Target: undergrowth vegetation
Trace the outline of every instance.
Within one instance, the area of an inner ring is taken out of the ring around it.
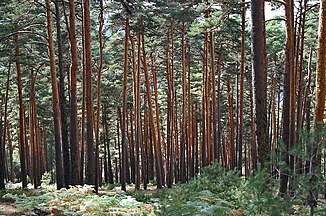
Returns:
[[[230,216],[253,215],[310,215],[310,210],[308,205],[309,179],[309,175],[305,175],[297,176],[294,182],[295,190],[292,197],[281,197],[277,195],[279,181],[263,171],[258,171],[253,175],[246,179],[238,175],[237,171],[226,171],[216,164],[203,168],[202,172],[186,184],[178,184],[169,189],[168,188],[157,190],[124,192],[114,185],[104,185],[100,190],[99,194],[95,194],[93,188],[87,185],[58,190],[52,185],[47,185],[45,189],[32,190],[12,189],[0,191],[0,198],[14,200],[18,209],[22,212],[30,212],[36,209],[55,215],[164,215],[171,216],[190,215],[221,216],[226,215]],[[314,215],[326,215],[326,203],[320,202],[314,210]],[[320,188],[319,193],[322,193],[324,179],[320,176]],[[300,181],[300,185],[295,183]]]
[[[266,172],[260,171],[253,176],[247,179],[239,176],[236,171],[231,171],[225,172],[218,164],[214,164],[204,168],[201,174],[191,180],[186,184],[180,184],[170,190],[166,190],[152,195],[160,199],[160,215],[213,215],[303,215],[309,215],[309,208],[306,204],[306,193],[299,196],[281,198],[277,194],[279,182],[275,179],[270,177]],[[315,211],[315,215],[325,215],[326,209],[325,204],[320,204]]]
[[[5,198],[16,200],[16,206],[23,212],[28,212],[38,210],[44,211],[45,214],[58,215],[154,215],[154,205],[146,204],[138,201],[121,190],[116,190],[106,191],[106,193],[95,194],[93,188],[89,186],[85,186],[83,187],[73,187],[69,189],[53,190],[44,191],[36,196],[31,196],[27,197],[26,194],[16,194],[8,193],[2,196]]]

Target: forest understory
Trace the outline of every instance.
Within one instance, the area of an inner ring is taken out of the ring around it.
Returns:
[[[184,215],[213,216],[274,215],[307,215],[311,214],[311,209],[308,201],[307,192],[302,184],[297,185],[296,192],[296,196],[290,197],[281,197],[277,195],[277,187],[279,183],[276,179],[270,178],[268,174],[264,172],[258,171],[255,176],[252,176],[247,179],[240,177],[236,171],[230,171],[226,172],[218,165],[214,164],[205,168],[202,173],[187,183],[174,185],[173,188],[167,188],[157,189],[155,184],[149,184],[147,190],[142,189],[136,192],[134,185],[128,185],[125,191],[121,190],[121,186],[117,185],[102,185],[96,195],[94,188],[88,185],[72,187],[69,190],[64,188],[58,191],[55,185],[43,183],[39,189],[34,189],[30,184],[28,189],[21,189],[18,184],[8,184],[6,190],[0,191],[0,215],[9,215],[13,216],[24,215],[112,215],[158,215],[177,216]],[[326,212],[326,200],[321,193],[317,206],[313,208],[314,215],[320,216],[324,216]],[[50,180],[45,178],[44,182]],[[305,179],[300,179],[301,183]]]

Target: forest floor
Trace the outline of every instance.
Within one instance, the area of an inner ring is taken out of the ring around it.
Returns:
[[[307,197],[311,187],[308,182],[306,177],[299,178],[295,197],[279,197],[277,194],[279,182],[268,174],[264,172],[259,172],[247,179],[240,177],[236,171],[224,171],[215,164],[206,168],[196,177],[183,184],[177,184],[170,188],[157,189],[155,185],[149,184],[146,190],[134,191],[134,185],[128,185],[126,192],[121,190],[119,185],[103,185],[97,195],[93,188],[87,185],[57,190],[55,185],[43,184],[40,189],[33,189],[31,184],[28,189],[19,189],[20,184],[7,185],[7,189],[0,191],[0,215],[22,216],[53,215],[142,215],[152,216],[157,215],[177,216],[184,215],[212,216],[275,215],[310,215]],[[314,210],[314,216],[326,216],[326,200],[321,196],[317,206]],[[320,196],[323,192],[324,177],[322,175],[318,185]]]
[[[74,187],[67,189],[56,190],[54,185],[45,185],[38,189],[33,189],[29,183],[28,189],[20,189],[18,185],[10,184],[5,191],[0,191],[0,216],[4,215],[15,216],[58,215],[101,215],[105,214],[114,215],[155,215],[154,210],[158,208],[158,203],[153,201],[149,201],[145,203],[138,201],[131,195],[135,193],[134,185],[128,185],[126,192],[122,191],[120,187],[103,187],[97,195],[93,188],[87,185]],[[147,189],[142,191],[142,194],[150,196],[158,191],[154,185],[150,185]]]
[[[21,212],[20,211],[16,206],[14,200],[13,202],[8,200],[1,200],[0,198],[0,216],[5,215],[10,215],[14,216],[23,215],[25,214]]]

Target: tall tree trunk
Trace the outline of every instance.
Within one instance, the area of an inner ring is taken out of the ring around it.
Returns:
[[[85,125],[86,97],[86,60],[85,41],[85,24],[84,26],[85,21],[84,16],[85,18],[83,7],[84,9],[84,0],[79,0],[81,1],[82,13],[81,12],[82,18],[82,75],[83,79],[82,96],[82,102],[81,131],[81,140],[80,159],[80,166],[79,183],[82,184],[84,183],[84,177],[85,147]]]
[[[155,110],[156,118],[156,122],[157,138],[158,146],[162,146],[161,132],[160,119],[159,112],[160,114],[159,105],[157,82],[156,72],[155,63],[155,57],[153,56],[151,56],[151,68],[153,87],[154,92]],[[164,172],[162,172],[162,184],[164,185],[165,183]],[[163,160],[161,166],[163,167]]]
[[[194,159],[193,161],[195,154],[194,156],[193,139],[193,125],[192,127],[193,121],[193,114],[191,98],[191,62],[190,49],[190,45],[188,45],[188,55],[187,59],[188,67],[188,81],[187,85],[188,103],[188,151],[187,155],[188,169],[188,178],[190,178],[194,177]],[[213,82],[215,82],[215,77],[214,75]],[[215,86],[213,89],[214,89],[215,92]]]
[[[26,170],[27,172],[26,165],[26,160],[25,156],[26,156],[25,148],[24,127],[24,107],[22,93],[21,69],[20,65],[21,66],[19,58],[20,58],[20,50],[19,48],[18,33],[15,37],[15,56],[17,59],[16,63],[17,79],[18,92],[19,102],[19,130],[20,128],[19,136],[20,156],[21,173],[22,187],[22,188],[26,188],[27,186],[27,181]]]
[[[108,179],[108,183],[113,184],[114,182],[113,177],[112,164],[111,160],[110,145],[110,140],[108,138],[108,129],[107,116],[105,112],[106,110],[104,107],[103,114],[103,120],[104,132],[104,136],[105,142],[106,144],[104,148],[107,149],[107,165]]]
[[[3,169],[4,167],[5,169],[5,148],[6,132],[9,131],[7,128],[8,127],[7,116],[8,99],[10,82],[11,63],[9,63],[8,68],[7,78],[6,87],[6,94],[4,100],[5,105],[4,112],[3,135],[1,132],[0,135],[0,170],[0,189],[5,189],[5,181],[4,183],[5,177],[4,175],[5,173]],[[13,171],[12,160],[12,146],[10,150],[11,160],[11,172]],[[11,180],[13,180],[13,176],[11,173]],[[9,132],[8,135],[9,137]],[[9,138],[8,141],[9,143]],[[1,124],[0,126],[1,128]]]
[[[44,121],[43,124],[43,130],[42,128],[43,136],[43,159],[44,171],[47,172],[49,171],[48,156],[48,149],[46,135],[47,137],[47,132]]]
[[[308,158],[312,158],[310,167],[311,181],[313,189],[309,196],[309,199],[311,208],[311,212],[313,215],[313,208],[317,206],[318,192],[315,188],[318,183],[318,178],[315,174],[317,167],[321,165],[321,160],[322,148],[325,147],[325,140],[324,131],[325,125],[324,121],[326,90],[326,77],[325,73],[326,69],[326,10],[326,0],[321,0],[319,22],[318,45],[317,67],[316,74],[316,84],[315,103],[314,121],[315,141],[311,147],[311,153]]]
[[[285,10],[286,16],[286,28],[287,34],[288,52],[286,50],[286,59],[289,58],[289,65],[284,67],[289,67],[290,73],[290,83],[291,87],[290,92],[290,131],[289,150],[293,149],[296,142],[296,129],[295,122],[296,114],[295,116],[296,104],[296,90],[297,76],[295,68],[294,70],[295,50],[295,36],[294,29],[295,31],[294,24],[294,0],[288,0]],[[289,189],[292,196],[294,192],[293,184],[294,176],[293,177],[294,171],[294,156],[290,154],[289,164],[290,174],[289,185]]]
[[[246,11],[245,0],[242,0],[242,26],[241,53],[241,58],[240,77],[240,90],[239,113],[239,118],[238,135],[239,151],[238,166],[238,170],[241,176],[242,174],[242,156],[243,136],[243,105],[244,85],[245,63],[245,25]]]
[[[70,23],[69,32],[71,59],[71,65],[70,70],[71,74],[70,89],[70,145],[71,167],[71,182],[70,180],[71,185],[76,185],[80,183],[80,178],[79,180],[80,172],[78,162],[78,153],[79,155],[78,147],[77,132],[78,134],[77,111],[77,83],[78,61],[78,55],[76,34],[75,17],[75,5],[74,0],[69,0],[69,7],[70,13],[69,17]],[[83,141],[80,145],[84,145]]]
[[[14,182],[14,176],[15,178],[14,170],[13,155],[13,146],[12,142],[11,135],[9,127],[9,123],[7,121],[7,134],[9,147],[10,163],[10,181],[13,182]]]
[[[256,132],[256,136],[258,148],[258,159],[261,164],[262,168],[267,168],[268,159],[269,151],[267,139],[268,135],[267,126],[267,114],[266,83],[265,67],[264,54],[264,49],[261,48],[265,46],[264,43],[264,24],[263,19],[264,15],[263,6],[264,0],[252,0],[251,3],[252,30],[252,72],[254,92],[254,100]]]
[[[233,101],[233,91],[231,91],[230,80],[228,77],[227,87],[228,97],[228,105],[229,119],[229,123],[230,135],[229,139],[230,147],[228,148],[230,155],[230,159],[229,164],[231,169],[235,168],[235,155],[234,136],[234,120]]]
[[[122,107],[123,105],[122,116],[121,124],[122,142],[122,159],[121,180],[121,184],[122,190],[126,191],[126,178],[127,162],[128,158],[127,153],[127,135],[126,131],[127,111],[127,97],[128,67],[128,47],[129,27],[129,19],[130,18],[126,17],[125,22],[125,34],[124,55],[124,65],[123,92]]]
[[[87,109],[86,116],[86,130],[87,128],[86,134],[87,159],[86,168],[86,183],[91,185],[95,185],[95,161],[94,151],[93,128],[93,114],[92,109],[93,105],[92,82],[92,56],[91,49],[90,14],[90,0],[84,0],[84,15],[85,37],[85,55],[86,77],[86,111]]]
[[[148,138],[148,117],[146,113],[146,111],[148,110],[144,109],[144,116],[143,125],[144,130],[143,137],[143,141],[141,149],[141,154],[142,158],[141,163],[142,161],[142,173],[144,189],[145,189],[146,191],[149,178],[148,167],[149,169],[149,165],[148,148],[148,144],[147,146]]]
[[[223,59],[222,50],[222,45],[221,45],[218,59],[217,76],[217,146],[217,162],[220,162],[221,150],[221,129],[222,131],[221,122],[221,82],[222,64]]]
[[[147,99],[149,111],[151,134],[151,136],[153,140],[155,156],[156,165],[157,171],[156,169],[156,174],[157,188],[162,188],[164,182],[163,179],[164,168],[163,165],[161,147],[159,141],[158,142],[157,131],[154,122],[153,106],[152,104],[151,97],[150,84],[147,66],[146,59],[145,45],[144,36],[144,31],[142,31],[141,39],[142,41],[142,61],[144,69],[145,79],[146,83],[146,87]],[[143,27],[143,22],[142,25]]]
[[[5,126],[3,125],[2,112],[0,112],[0,190],[4,190],[5,188],[5,154],[5,147],[3,142],[3,137],[2,137],[4,129]],[[2,102],[0,105],[1,105],[0,107],[2,110]]]
[[[203,69],[203,78],[202,97],[202,132],[201,136],[202,140],[201,147],[201,155],[202,167],[204,167],[208,165],[207,156],[207,142],[208,144],[207,137],[207,89],[208,63],[208,36],[206,31],[204,34],[204,50]]]
[[[293,145],[294,141],[295,135],[293,130],[295,129],[294,122],[295,124],[294,118],[293,107],[295,110],[295,95],[292,93],[296,90],[293,89],[295,80],[293,66],[294,62],[293,43],[294,38],[293,25],[293,0],[287,0],[285,5],[286,27],[286,48],[285,53],[286,59],[285,64],[284,83],[283,116],[283,120],[282,141],[286,147],[286,151],[283,156],[287,165],[287,168],[281,172],[280,181],[280,187],[279,192],[282,196],[287,192],[288,177],[289,173],[292,169],[293,160],[293,156],[290,156],[288,152]]]
[[[304,149],[300,141],[300,134],[302,130],[303,126],[302,123],[303,115],[303,111],[304,89],[304,74],[303,70],[304,54],[305,29],[306,17],[307,4],[308,0],[302,0],[300,3],[300,25],[299,27],[301,31],[301,35],[298,35],[298,38],[300,38],[300,45],[298,41],[298,58],[296,68],[298,71],[298,77],[297,98],[296,127],[296,139],[297,143],[300,143],[302,149]],[[303,173],[303,163],[302,158],[297,157],[297,164],[296,171],[299,175]]]
[[[251,86],[250,93],[250,104],[251,122],[251,142],[248,148],[248,153],[249,157],[248,160],[251,161],[252,164],[252,170],[255,171],[257,170],[257,144],[255,136],[256,132],[256,127],[254,123],[255,119],[254,114],[254,108],[252,88]],[[250,159],[251,156],[251,160]],[[250,164],[249,165],[250,167]]]
[[[62,47],[61,24],[61,20],[59,4],[59,0],[55,0],[54,3],[55,3],[56,19],[57,38],[58,52],[58,58],[59,80],[59,99],[61,115],[62,145],[63,156],[64,176],[64,183],[66,188],[68,188],[70,183],[70,169],[69,146],[68,136],[67,119],[66,102],[65,93],[65,75],[63,65],[63,54]]]
[[[95,138],[96,142],[95,161],[96,159],[95,166],[95,188],[96,192],[98,192],[99,182],[99,178],[101,178],[97,175],[101,175],[99,163],[99,136],[100,120],[101,100],[101,76],[103,64],[103,45],[102,38],[103,31],[102,31],[104,23],[103,10],[104,10],[103,5],[103,0],[100,0],[100,17],[98,35],[99,33],[99,49],[100,57],[99,55],[100,60],[99,65],[97,79],[97,110],[96,121]]]
[[[23,106],[23,133],[24,141],[25,145],[23,146],[25,153],[26,174],[30,176],[32,176],[31,165],[29,158],[31,158],[31,152],[29,151],[29,147],[27,135],[26,117],[25,109],[26,110],[25,106]]]
[[[212,32],[210,32],[210,40],[211,48],[210,52],[211,60],[211,66],[210,64],[211,69],[212,95],[212,115],[213,135],[213,159],[216,161],[218,158],[218,138],[217,119],[217,113],[216,94],[216,87],[215,68],[215,45],[214,47],[215,42],[214,37],[214,33]]]
[[[174,96],[172,89],[173,84],[171,83],[173,82],[172,77],[172,72],[170,60],[170,49],[169,45],[170,41],[170,31],[173,31],[172,30],[172,24],[171,26],[171,30],[169,29],[167,33],[167,37],[166,56],[166,76],[168,85],[167,94],[167,142],[166,163],[167,173],[166,177],[167,187],[171,188],[173,183],[173,152],[173,136],[174,132],[173,113],[173,94]]]
[[[137,60],[137,67],[136,69],[135,48],[135,42],[132,36],[130,36],[132,55],[133,84],[134,98],[134,113],[135,119],[134,123],[135,127],[135,162],[134,166],[135,172],[135,188],[136,190],[140,190],[140,181],[141,183],[140,174],[140,170],[139,166],[140,160],[140,154],[139,149],[141,145],[142,141],[141,126],[140,107],[141,109],[140,102],[140,79],[139,75],[140,71],[140,56],[138,53]],[[140,33],[138,32],[137,34],[138,52],[140,52],[139,40]]]
[[[56,173],[57,189],[61,189],[63,186],[63,169],[61,153],[62,153],[61,148],[62,144],[61,129],[61,121],[60,116],[61,118],[60,109],[59,96],[56,71],[54,46],[52,32],[52,18],[50,6],[50,1],[46,0],[46,5],[47,11],[46,9],[47,21],[47,29],[49,49],[50,63],[51,82],[52,86],[52,100],[53,112],[54,124],[55,140],[56,162]]]
[[[186,75],[185,54],[185,25],[183,22],[182,27],[182,42],[181,40],[182,52],[181,60],[182,64],[182,124],[181,131],[180,152],[180,179],[181,183],[185,183],[186,181],[186,161],[185,154],[186,138],[187,140],[186,133],[187,126],[186,121]]]

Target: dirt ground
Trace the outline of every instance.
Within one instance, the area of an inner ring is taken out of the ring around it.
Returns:
[[[15,203],[10,202],[6,202],[0,201],[0,216],[4,216],[2,215],[9,216],[7,215],[12,216],[17,216],[24,215],[26,214],[22,213],[16,208]]]

